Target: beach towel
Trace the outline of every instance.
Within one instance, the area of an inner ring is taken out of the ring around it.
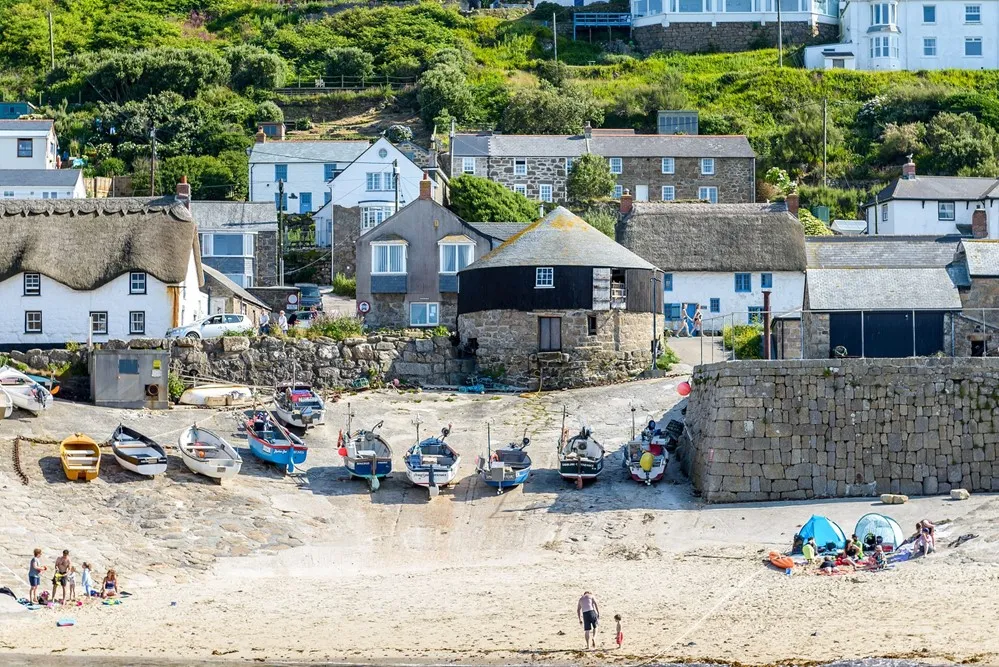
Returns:
[[[57,627],[69,627],[75,625],[75,619],[71,618],[62,618],[56,622]]]

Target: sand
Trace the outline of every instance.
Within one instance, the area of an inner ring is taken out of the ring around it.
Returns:
[[[179,429],[196,420],[244,445],[231,415],[184,409],[161,413],[118,411],[61,402],[42,416],[0,421],[0,583],[25,594],[24,574],[33,547],[42,547],[48,560],[67,547],[78,564],[89,559],[99,573],[114,566],[132,597],[116,608],[90,603],[73,611],[75,628],[55,628],[61,609],[4,615],[0,624],[0,655],[116,656],[233,660],[509,664],[638,664],[650,660],[769,664],[790,660],[805,662],[871,656],[996,663],[999,645],[993,626],[999,615],[999,555],[996,542],[999,498],[977,495],[964,502],[931,497],[888,508],[873,499],[703,507],[674,463],[664,484],[648,488],[626,479],[616,454],[599,482],[580,491],[559,479],[553,468],[563,404],[586,421],[612,452],[630,435],[632,404],[639,423],[675,407],[677,378],[523,398],[376,391],[352,398],[356,426],[383,420],[400,469],[402,452],[416,437],[414,418],[422,419],[422,436],[453,422],[450,442],[464,455],[459,485],[431,501],[398,473],[373,495],[362,482],[349,481],[334,447],[347,405],[335,404],[327,426],[307,435],[312,448],[303,474],[290,478],[248,457],[238,480],[221,487],[189,473],[174,455],[166,477],[146,481],[119,469],[108,451],[98,480],[85,485],[64,482],[54,445],[30,445],[22,456],[31,483],[24,487],[13,473],[10,441],[15,433],[54,440],[79,429],[103,440],[121,420],[172,445]],[[828,578],[802,573],[787,577],[760,562],[771,549],[787,549],[795,532],[813,513],[829,515],[849,532],[862,513],[884,510],[908,530],[922,517],[941,523],[940,552],[881,573],[860,573]],[[492,424],[493,443],[516,439],[527,426],[536,470],[526,486],[499,496],[473,476],[474,456],[485,451],[485,422]],[[595,593],[603,613],[598,651],[585,653],[575,603],[584,588]],[[613,648],[611,617],[624,616],[625,647]],[[943,544],[964,532],[981,536],[953,550]]]

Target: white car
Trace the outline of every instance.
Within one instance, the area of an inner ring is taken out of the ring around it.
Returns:
[[[239,314],[217,314],[186,326],[169,329],[166,333],[166,337],[171,338],[183,337],[194,338],[212,338],[220,336],[227,332],[245,332],[254,328],[252,321],[247,315]]]

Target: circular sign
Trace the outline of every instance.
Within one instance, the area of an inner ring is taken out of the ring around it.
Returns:
[[[287,302],[290,304],[295,304],[298,302],[299,298],[298,296],[294,294],[290,294],[287,298]]]
[[[359,313],[363,314],[367,314],[371,308],[371,304],[367,301],[360,301],[357,305],[357,309]]]

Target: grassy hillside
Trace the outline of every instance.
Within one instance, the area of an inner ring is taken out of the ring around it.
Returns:
[[[792,49],[779,69],[775,50],[728,54],[638,56],[627,43],[591,44],[559,36],[559,64],[552,63],[552,30],[526,12],[460,14],[454,7],[428,2],[404,6],[313,3],[284,6],[258,0],[0,0],[0,90],[6,98],[42,99],[56,118],[63,146],[86,155],[96,173],[145,173],[150,127],[156,125],[159,154],[168,161],[164,179],[189,170],[202,197],[245,195],[244,153],[257,120],[282,117],[274,89],[297,77],[351,76],[419,83],[402,89],[340,94],[288,110],[302,128],[323,135],[310,121],[308,108],[318,109],[337,131],[354,131],[342,122],[363,119],[369,129],[381,130],[391,122],[410,121],[418,136],[455,117],[462,126],[495,126],[507,132],[576,131],[589,118],[604,126],[653,130],[656,109],[698,108],[703,133],[746,133],[761,157],[761,174],[771,167],[783,168],[802,184],[806,201],[833,204],[835,215],[852,216],[854,204],[868,190],[894,174],[907,153],[916,154],[921,173],[996,174],[999,170],[999,73],[982,71],[918,73],[811,72],[792,66],[801,56]],[[821,191],[823,100],[828,108],[828,177],[838,190]],[[47,15],[53,15],[56,67],[50,71]],[[567,11],[559,9],[560,25],[571,26]],[[537,10],[538,17],[551,18],[552,5]]]

